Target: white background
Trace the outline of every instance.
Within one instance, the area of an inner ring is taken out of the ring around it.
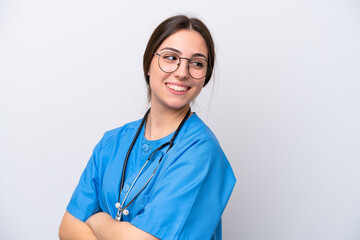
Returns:
[[[193,108],[216,134],[232,165],[237,178],[237,184],[223,216],[223,238],[231,240],[356,240],[360,239],[360,52],[360,1],[340,0],[312,0],[196,1],[94,1],[0,0],[0,239],[56,239],[59,225],[67,204],[93,148],[105,131],[142,117],[147,107],[145,87],[142,70],[142,55],[151,33],[160,22],[171,15],[182,13],[201,18],[209,27],[215,40],[218,59],[215,74],[215,84],[206,87]]]

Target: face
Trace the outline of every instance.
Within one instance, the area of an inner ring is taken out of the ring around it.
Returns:
[[[167,73],[161,70],[158,64],[158,60],[160,56],[154,55],[150,67],[149,72],[151,95],[150,94],[152,107],[157,107],[175,110],[180,109],[190,104],[198,95],[200,93],[205,81],[205,76],[200,79],[196,79],[190,76],[188,69],[189,61],[185,59],[181,59],[180,64],[177,70],[171,73]],[[160,54],[164,52],[169,52],[176,53],[180,58],[186,58],[190,59],[197,58],[207,60],[207,45],[201,34],[193,30],[187,30],[183,29],[178,31],[166,38],[157,50],[156,53]]]

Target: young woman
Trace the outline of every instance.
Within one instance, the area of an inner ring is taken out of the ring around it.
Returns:
[[[215,136],[196,114],[190,111],[190,104],[198,95],[211,78],[215,56],[213,40],[207,27],[198,19],[179,15],[170,18],[161,23],[152,34],[144,54],[143,65],[151,107],[142,119],[107,132],[96,146],[90,159],[71,198],[59,229],[60,239],[130,239],[143,240],[161,239],[165,240],[176,239],[221,239],[221,217],[235,184],[235,179],[232,169]]]

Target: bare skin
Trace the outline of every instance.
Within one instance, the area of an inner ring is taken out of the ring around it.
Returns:
[[[145,128],[145,138],[149,140],[156,140],[164,137],[175,131],[187,113],[190,106],[187,105],[182,108],[177,110],[169,111],[165,111],[162,109],[157,108],[159,107],[152,106],[150,113],[149,113]]]
[[[59,238],[62,240],[70,240],[74,239],[83,240],[95,240],[97,239],[94,233],[90,227],[90,226],[80,220],[76,218],[66,211],[63,217],[59,230]]]
[[[59,229],[59,238],[62,240],[111,240],[115,239],[128,240],[157,240],[159,239],[146,232],[134,226],[127,222],[119,222],[113,219],[109,214],[102,212],[92,215],[85,223],[79,220],[66,211]]]

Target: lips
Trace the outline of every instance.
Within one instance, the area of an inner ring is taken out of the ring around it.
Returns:
[[[174,91],[179,92],[184,92],[188,90],[189,89],[191,88],[186,86],[173,84],[169,83],[164,84],[166,85],[166,87]]]

